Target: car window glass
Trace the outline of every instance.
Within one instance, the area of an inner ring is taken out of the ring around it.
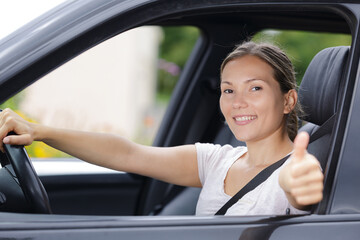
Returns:
[[[191,26],[166,27],[148,26],[131,30],[114,37],[94,47],[53,71],[1,105],[2,109],[8,107],[13,109],[25,119],[56,127],[67,128],[88,131],[115,133],[142,144],[151,145],[169,101],[171,94],[194,45],[199,36],[199,30]],[[68,156],[38,141],[27,147],[30,157],[41,158],[68,157]]]

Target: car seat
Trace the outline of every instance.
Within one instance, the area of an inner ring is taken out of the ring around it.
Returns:
[[[305,114],[300,118],[307,122],[300,130],[308,132],[310,136],[310,143],[308,147],[308,152],[309,152],[317,157],[323,169],[326,168],[328,153],[329,153],[331,136],[332,131],[336,117],[336,112],[338,108],[340,98],[342,93],[343,85],[341,80],[349,51],[349,46],[340,46],[325,49],[319,52],[313,59],[306,70],[299,89],[299,100],[303,108]]]
[[[302,119],[307,122],[299,131],[305,131],[309,133],[310,137],[310,141],[307,151],[317,157],[325,174],[330,163],[328,160],[332,143],[332,135],[337,117],[336,113],[339,107],[344,87],[344,81],[342,81],[344,75],[344,71],[349,53],[349,46],[340,46],[325,49],[318,53],[313,59],[309,65],[304,76],[299,89],[299,100],[303,108],[305,113]],[[315,204],[310,211],[313,213],[319,213],[325,209],[320,210],[320,204]],[[325,197],[326,192],[323,193]]]

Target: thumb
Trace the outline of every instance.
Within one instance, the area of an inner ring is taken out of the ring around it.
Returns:
[[[309,143],[309,137],[308,133],[304,132],[300,132],[296,137],[294,141],[294,145],[293,160],[294,162],[298,162],[302,160],[305,156],[307,147]]]

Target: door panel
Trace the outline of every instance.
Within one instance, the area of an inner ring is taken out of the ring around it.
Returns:
[[[40,177],[48,194],[53,213],[58,214],[95,215],[133,215],[135,211],[138,197],[142,184],[141,178],[125,173],[114,173],[110,174],[95,174],[44,176]]]
[[[53,213],[58,214],[97,215],[134,215],[137,205],[138,198],[143,185],[144,177],[128,173],[115,171],[90,164],[74,158],[57,158],[55,159],[32,159],[32,163],[42,182],[48,194]]]

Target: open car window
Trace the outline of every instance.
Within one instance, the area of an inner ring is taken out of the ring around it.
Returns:
[[[200,32],[196,27],[184,26],[168,27],[146,26],[130,30],[114,37],[90,49],[49,73],[24,90],[0,105],[2,109],[9,107],[28,120],[55,127],[117,134],[144,145],[152,145],[176,84],[195,44],[200,36]],[[40,142],[35,142],[30,146],[25,147],[41,174],[55,174],[64,165],[63,161],[74,164],[74,168],[66,167],[68,173],[81,173],[84,163],[71,160],[71,156],[67,155]],[[89,165],[84,172],[91,171],[109,172]]]

